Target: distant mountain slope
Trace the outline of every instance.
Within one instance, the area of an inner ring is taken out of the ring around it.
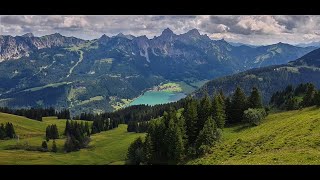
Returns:
[[[236,47],[223,40],[212,40],[206,35],[201,35],[195,28],[183,34],[177,35],[167,28],[160,36],[149,39],[145,36],[133,37],[135,36],[121,34],[111,37],[104,35],[97,39],[88,41],[56,34],[40,37],[35,37],[31,34],[16,37],[8,36],[0,36],[0,55],[3,62],[0,62],[0,106],[21,107],[47,106],[64,107],[69,107],[73,113],[84,111],[98,112],[114,110],[116,105],[138,96],[147,89],[164,82],[173,81],[183,82],[190,85],[205,80],[232,74],[253,68],[286,63],[297,58],[315,49],[311,47],[303,48],[281,43],[267,46],[256,47],[242,46]]]
[[[28,33],[22,36],[16,36],[14,37],[9,35],[5,36],[4,35],[0,35],[0,62],[5,60],[12,59],[16,59],[20,58],[24,56],[28,56],[34,51],[39,49],[55,47],[64,47],[69,46],[78,45],[86,41],[73,37],[65,37],[58,33],[53,34],[40,37],[34,37],[32,33]]]
[[[236,126],[223,129],[222,141],[212,148],[212,153],[200,158],[194,159],[186,164],[221,165],[298,165],[319,164],[319,140],[318,136],[320,132],[320,121],[319,117],[320,113],[320,109],[315,107],[305,108],[305,109],[271,114],[264,120],[261,125],[254,127]]]
[[[315,84],[319,89],[320,83],[319,79],[320,75],[320,49],[317,49],[296,60],[284,65],[279,65],[266,67],[253,69],[233,75],[228,76],[212,80],[207,83],[201,88],[192,94],[197,97],[201,97],[206,90],[211,94],[215,91],[221,89],[228,94],[232,93],[236,86],[240,86],[244,89],[247,94],[250,92],[250,88],[254,86],[258,87],[262,92],[264,96],[264,101],[268,102],[272,94],[273,93],[284,88],[289,84],[296,85],[303,83],[311,82]]]

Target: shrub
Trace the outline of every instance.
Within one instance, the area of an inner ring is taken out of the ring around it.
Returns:
[[[246,122],[252,125],[256,126],[260,124],[262,119],[264,119],[267,115],[266,111],[264,110],[266,109],[253,109],[249,108],[248,110],[244,111],[244,118],[245,122]]]

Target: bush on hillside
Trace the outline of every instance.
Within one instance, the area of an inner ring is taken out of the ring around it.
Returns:
[[[260,108],[262,109],[253,109],[249,108],[248,110],[244,111],[244,118],[245,122],[246,122],[254,126],[256,126],[260,124],[263,119],[267,116],[267,114],[265,110],[266,109]]]

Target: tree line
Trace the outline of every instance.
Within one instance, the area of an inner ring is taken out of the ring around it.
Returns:
[[[206,153],[210,153],[212,147],[218,142],[222,135],[222,130],[226,124],[251,123],[251,116],[246,117],[245,111],[249,109],[256,111],[249,111],[250,115],[257,113],[258,115],[266,113],[262,104],[262,99],[259,90],[253,86],[250,96],[246,96],[241,88],[237,87],[232,96],[226,98],[222,91],[216,92],[212,98],[206,93],[202,99],[198,100],[190,97],[186,98],[181,112],[173,107],[170,107],[169,111],[165,111],[162,117],[150,121],[148,127],[146,137],[144,141],[140,138],[136,139],[129,147],[127,155],[127,164],[177,164],[189,158],[200,156]],[[129,123],[133,126],[136,127],[136,123]],[[265,118],[264,114],[260,116]]]
[[[11,109],[7,107],[0,107],[0,112],[5,113],[12,114],[20,116],[23,116],[27,118],[36,120],[41,121],[42,121],[42,117],[55,116],[59,117],[57,118],[60,119],[70,119],[70,113],[68,109],[63,109],[60,111],[56,111],[53,107],[47,108],[39,108],[21,109]]]
[[[0,107],[0,112],[17,115],[19,116],[23,116],[27,118],[36,120],[41,121],[42,121],[42,117],[51,116],[55,116],[56,114],[55,110],[53,107],[47,108],[39,108],[21,109],[11,109],[7,107]]]
[[[13,124],[8,122],[4,124],[2,123],[1,122],[0,129],[0,138],[1,140],[6,139],[11,139],[16,137],[16,135]]]
[[[129,121],[128,124],[127,128],[127,132],[130,132],[143,133],[147,132],[149,123],[149,121]]]
[[[270,105],[275,108],[285,110],[294,110],[305,107],[316,105],[320,106],[320,91],[316,89],[315,85],[311,83],[307,83],[305,84],[300,84],[296,87],[291,86],[293,85],[288,85],[284,90],[278,91],[273,94],[270,100]]]
[[[101,131],[105,131],[110,130],[114,128],[117,128],[119,124],[119,121],[117,120],[112,120],[109,118],[105,119],[96,119],[93,121],[91,133],[92,134],[100,133]]]

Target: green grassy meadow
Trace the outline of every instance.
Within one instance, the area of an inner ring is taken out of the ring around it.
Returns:
[[[45,139],[45,130],[48,124],[56,124],[60,135],[62,135],[65,127],[66,120],[59,120],[55,117],[45,117],[42,122],[37,121],[18,116],[2,113],[0,113],[0,123],[4,123],[9,122],[13,123],[16,133],[20,138],[18,143],[18,139],[4,140],[0,140],[0,164],[19,165],[26,165],[41,164],[45,165],[49,164],[66,165],[78,165],[101,164],[124,164],[127,150],[131,142],[139,136],[144,136],[144,134],[134,133],[127,133],[127,125],[120,124],[119,127],[112,130],[102,132],[91,136],[91,141],[88,148],[75,152],[67,153],[63,152],[63,147],[65,140],[64,138],[56,140],[58,151],[57,153],[36,151],[16,150],[8,150],[12,146],[16,145],[17,143],[22,144],[28,144],[31,146],[41,146],[42,141]],[[50,151],[52,144],[52,139],[47,144]]]
[[[257,165],[261,164],[266,165],[270,164],[274,165],[309,164],[320,164],[320,109],[315,107],[311,107],[300,110],[290,111],[270,114],[261,125],[255,127],[237,126],[226,128],[223,131],[223,138],[219,144],[212,148],[212,153],[204,156],[204,157],[189,161],[188,164],[218,164],[222,165],[249,164]]]

